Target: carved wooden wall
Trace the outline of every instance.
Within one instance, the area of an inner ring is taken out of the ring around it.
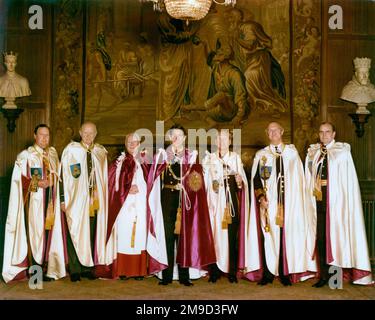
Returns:
[[[2,266],[3,238],[9,193],[10,178],[14,161],[18,153],[33,142],[33,130],[38,123],[50,123],[50,119],[52,83],[52,48],[51,44],[52,34],[52,6],[46,1],[0,1],[0,52],[11,50],[18,53],[17,73],[26,77],[29,81],[32,96],[23,98],[16,101],[18,106],[24,108],[24,112],[20,116],[16,123],[16,131],[10,134],[7,129],[7,122],[1,113],[0,116],[0,262]],[[41,3],[43,7],[44,26],[43,30],[30,30],[28,26],[28,10],[31,5]],[[3,72],[2,62],[0,72]]]
[[[358,57],[368,57],[372,59],[372,68],[370,74],[371,83],[375,83],[375,1],[370,1],[329,0],[331,1],[323,1],[323,21],[328,21],[328,8],[332,5],[340,5],[343,10],[343,30],[330,30],[327,23],[323,24],[322,66],[321,111],[321,119],[333,122],[336,126],[336,139],[350,144],[352,148],[352,154],[360,182],[371,259],[374,267],[375,261],[375,168],[374,162],[375,144],[375,116],[370,117],[369,122],[365,127],[365,134],[362,138],[358,138],[355,133],[355,127],[348,114],[355,112],[355,105],[339,99],[342,89],[353,76],[353,58]],[[374,115],[375,105],[371,104],[369,108]]]

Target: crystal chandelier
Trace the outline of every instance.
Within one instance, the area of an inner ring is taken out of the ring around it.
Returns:
[[[211,6],[212,2],[219,4],[226,5],[230,5],[234,6],[237,0],[139,0],[142,2],[153,2],[155,11],[162,11],[164,6],[170,16],[174,18],[188,21],[191,20],[200,20],[206,16]]]

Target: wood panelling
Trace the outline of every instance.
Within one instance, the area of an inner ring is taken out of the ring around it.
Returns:
[[[4,249],[3,251],[4,241],[4,235],[5,225],[7,213],[7,206],[9,195],[9,191],[10,179],[6,178],[0,177],[0,266],[4,265],[3,264],[3,255]]]
[[[360,39],[351,39],[341,34],[340,36],[330,37],[326,46],[327,58],[326,57],[327,62],[324,68],[326,74],[323,78],[323,87],[327,94],[326,100],[323,102],[328,106],[344,105],[346,104],[352,106],[354,112],[355,108],[355,105],[340,99],[342,88],[352,79],[354,70],[353,63],[353,59],[356,57],[369,57],[373,59],[372,66],[373,66],[370,71],[370,79],[372,83],[375,83],[375,37],[363,37]]]
[[[375,120],[373,115],[365,127],[365,136],[359,139],[355,133],[355,127],[348,114],[356,111],[356,105],[340,99],[342,88],[352,79],[354,69],[352,60],[356,57],[368,57],[372,59],[372,67],[370,71],[370,81],[375,84],[375,22],[375,5],[374,1],[366,0],[357,1],[349,0],[323,1],[323,12],[325,16],[323,23],[323,35],[322,48],[323,52],[322,75],[322,99],[321,110],[322,120],[330,120],[336,125],[337,133],[336,140],[346,142],[351,145],[353,158],[361,185],[363,199],[370,200],[375,198],[375,168],[373,164],[375,160]],[[343,7],[343,30],[332,30],[328,28],[328,7],[335,4]],[[375,115],[375,104],[371,104],[369,108]]]
[[[368,0],[355,1],[351,0],[330,0],[323,2],[322,58],[321,116],[322,120],[328,120],[336,124],[336,140],[349,143],[360,184],[363,203],[364,215],[370,256],[372,267],[375,268],[375,168],[374,164],[375,160],[375,107],[373,103],[369,108],[373,113],[365,127],[365,135],[359,139],[355,133],[355,127],[348,114],[355,112],[356,106],[340,99],[342,88],[352,79],[354,69],[352,60],[356,57],[368,57],[372,59],[372,68],[370,74],[370,81],[375,84],[375,2]],[[343,30],[329,30],[328,25],[328,8],[332,5],[340,5],[343,10]]]
[[[36,125],[40,123],[49,123],[49,113],[51,108],[52,68],[52,6],[50,1],[14,0],[16,1],[2,1],[1,9],[7,12],[7,19],[4,20],[6,32],[3,34],[1,48],[9,51],[11,50],[18,53],[16,72],[28,79],[32,95],[29,97],[18,98],[15,103],[25,110],[16,122],[16,129],[14,133],[8,133],[6,126],[6,119],[0,114],[0,151],[6,150],[0,159],[0,177],[8,176],[16,156],[20,151],[33,142],[33,131]],[[30,30],[28,26],[28,20],[30,16],[27,9],[34,4],[40,5],[43,10],[43,30]]]
[[[366,201],[368,200],[364,201],[363,200],[364,217],[366,228],[366,232],[369,249],[370,262],[374,271],[375,267],[375,201]]]
[[[17,155],[22,150],[29,145],[33,143],[33,132],[36,125],[40,123],[46,122],[46,113],[44,109],[34,109],[30,110],[26,108],[19,118],[16,123],[16,129],[14,133],[8,133],[6,126],[6,121],[2,115],[0,118],[0,150],[6,150],[6,152],[2,152],[1,157],[0,176],[7,176],[9,175]]]
[[[351,119],[348,115],[349,113],[355,111],[349,107],[329,107],[328,112],[328,120],[334,123],[336,126],[337,141],[343,141],[348,143],[351,145],[351,149],[354,162],[356,166],[358,176],[360,181],[375,181],[375,171],[373,150],[375,150],[374,141],[375,143],[374,116],[370,117],[369,121],[365,127],[365,136],[359,139],[355,134],[355,127]],[[369,196],[368,192],[365,196]]]

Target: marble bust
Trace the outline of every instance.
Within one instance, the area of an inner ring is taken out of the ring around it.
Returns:
[[[15,54],[11,51],[10,53],[4,53],[4,63],[6,67],[7,71],[4,75],[0,76],[0,97],[4,97],[6,102],[2,107],[6,109],[13,109],[18,107],[15,104],[15,99],[18,97],[28,96],[32,94],[31,93],[28,80],[15,72],[15,68],[17,64],[17,54]]]
[[[367,105],[375,101],[375,86],[370,83],[369,75],[369,71],[371,67],[371,59],[367,58],[358,58],[358,57],[353,60],[355,69],[355,73],[351,81],[343,88],[342,93],[340,98],[347,101],[352,102],[357,104],[358,106],[356,113],[370,113],[370,111],[366,109]]]

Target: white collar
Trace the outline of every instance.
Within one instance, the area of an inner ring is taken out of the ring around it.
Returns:
[[[219,153],[217,153],[219,158],[223,159],[223,160],[229,157],[230,153],[229,149],[225,154],[221,156],[220,153],[220,151],[217,152]]]
[[[276,150],[277,147],[279,151],[282,152],[283,150],[283,143],[281,142],[280,144],[276,145],[271,144],[271,146],[270,144],[272,150],[276,152],[277,148]]]
[[[332,147],[335,143],[335,142],[334,138],[331,142],[324,146],[327,148],[327,149]]]
[[[48,147],[45,149],[41,148],[40,146],[35,143],[34,142],[34,147],[37,152],[43,155],[45,151],[48,155]]]

